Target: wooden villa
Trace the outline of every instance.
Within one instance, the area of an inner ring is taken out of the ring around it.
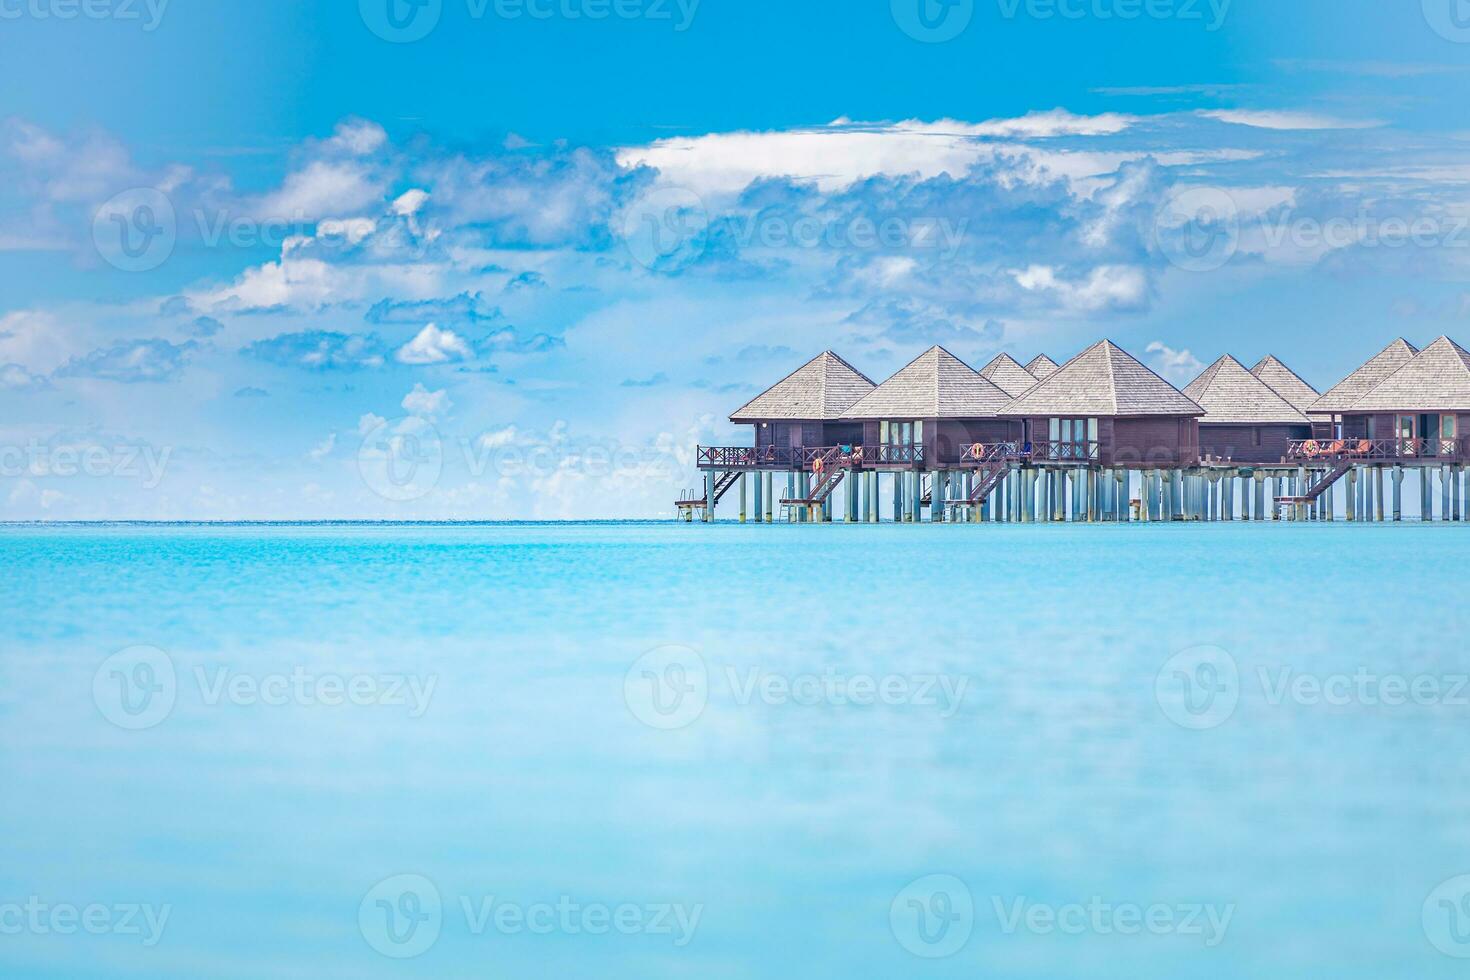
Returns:
[[[1313,434],[1311,420],[1282,395],[1230,355],[1223,355],[1184,389],[1184,393],[1206,411],[1199,421],[1200,454],[1207,460],[1261,464],[1286,462],[1293,442],[1311,438]]]
[[[1404,477],[1417,476],[1423,518],[1461,519],[1470,444],[1470,353],[1444,336],[1421,352],[1399,338],[1323,395],[1278,359],[1268,355],[1249,370],[1232,356],[1220,357],[1182,392],[1111,341],[1100,341],[1059,366],[1042,354],[1025,366],[1003,353],[977,371],[943,347],[933,346],[879,385],[832,351],[822,352],[731,415],[732,424],[753,426],[750,446],[697,448],[697,462],[706,484],[677,501],[682,515],[710,520],[724,495],[738,486],[741,520],[748,519],[753,486],[755,521],[830,521],[840,487],[848,522],[878,522],[881,500],[891,499],[893,521],[973,522],[1338,519],[1333,490],[1345,480],[1347,520],[1386,519],[1401,519]]]

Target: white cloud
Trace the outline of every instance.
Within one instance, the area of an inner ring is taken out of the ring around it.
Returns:
[[[387,134],[381,126],[371,121],[359,119],[348,119],[338,125],[333,136],[325,142],[329,148],[360,156],[369,154],[381,148],[387,142]]]
[[[329,455],[335,447],[336,441],[336,433],[331,433],[307,454],[313,461],[320,461]]]
[[[287,175],[280,188],[258,199],[253,208],[261,217],[290,221],[310,222],[331,215],[352,215],[382,200],[384,189],[379,178],[367,167],[354,161],[337,161],[317,160]]]
[[[473,352],[467,342],[451,330],[438,328],[436,324],[429,323],[411,340],[397,351],[395,357],[400,363],[412,365],[424,365],[471,359]]]
[[[386,424],[386,419],[373,413],[366,413],[361,416],[359,420],[357,430],[359,435],[365,436],[372,432],[376,429]]]
[[[1151,360],[1154,370],[1167,380],[1179,387],[1186,385],[1197,377],[1204,370],[1204,364],[1187,349],[1176,350],[1158,341],[1149,344],[1145,351],[1152,356]]]
[[[48,387],[49,383],[45,377],[33,374],[19,364],[10,363],[0,365],[0,387],[15,389],[34,389]]]
[[[414,388],[402,401],[402,407],[412,415],[426,419],[431,419],[447,412],[452,405],[447,390],[428,391],[422,383],[417,383]]]
[[[1199,113],[1203,117],[1243,126],[1273,130],[1305,130],[1364,129],[1381,127],[1387,123],[1377,120],[1348,120],[1308,112],[1276,110],[1206,110]]]
[[[1048,295],[1070,309],[1084,313],[1136,309],[1143,305],[1148,295],[1148,278],[1143,270],[1134,266],[1104,265],[1095,267],[1083,278],[1069,281],[1059,276],[1053,267],[1041,265],[1033,265],[1013,273],[1016,283],[1029,292]]]
[[[428,200],[430,196],[426,191],[419,189],[411,189],[394,200],[392,206],[393,213],[405,217],[415,215]]]
[[[519,435],[516,426],[512,425],[498,430],[482,434],[477,441],[477,447],[481,449],[491,449],[503,447],[515,443]]]

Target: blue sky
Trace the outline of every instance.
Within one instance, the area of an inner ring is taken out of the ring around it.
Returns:
[[[1063,358],[1108,335],[1181,384],[1223,352],[1250,362],[1273,351],[1322,389],[1400,334],[1421,344],[1442,333],[1470,340],[1470,4],[1455,0],[1266,3],[1247,0],[879,0],[791,4],[749,0],[391,0],[305,4],[139,0],[2,0],[0,15],[0,518],[538,518],[659,516],[692,477],[692,446],[746,439],[724,420],[732,408],[828,346],[879,380],[936,341],[977,365],[998,351]]]

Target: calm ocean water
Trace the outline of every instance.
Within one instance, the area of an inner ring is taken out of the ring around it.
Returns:
[[[1470,698],[1464,575],[1470,531],[1454,526],[763,527],[633,525],[0,528],[0,778],[0,973],[7,977],[1056,977],[1463,976],[1470,942]]]

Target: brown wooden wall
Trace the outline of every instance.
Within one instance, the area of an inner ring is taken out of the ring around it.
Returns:
[[[1279,463],[1286,458],[1290,441],[1312,438],[1312,425],[1304,423],[1296,425],[1286,424],[1255,425],[1215,424],[1202,422],[1199,426],[1201,450],[1202,454],[1242,463]]]
[[[1100,419],[1101,465],[1146,468],[1150,465],[1196,465],[1199,457],[1199,425],[1197,419],[1171,416],[1112,418],[1111,439],[1102,438],[1103,427]]]

